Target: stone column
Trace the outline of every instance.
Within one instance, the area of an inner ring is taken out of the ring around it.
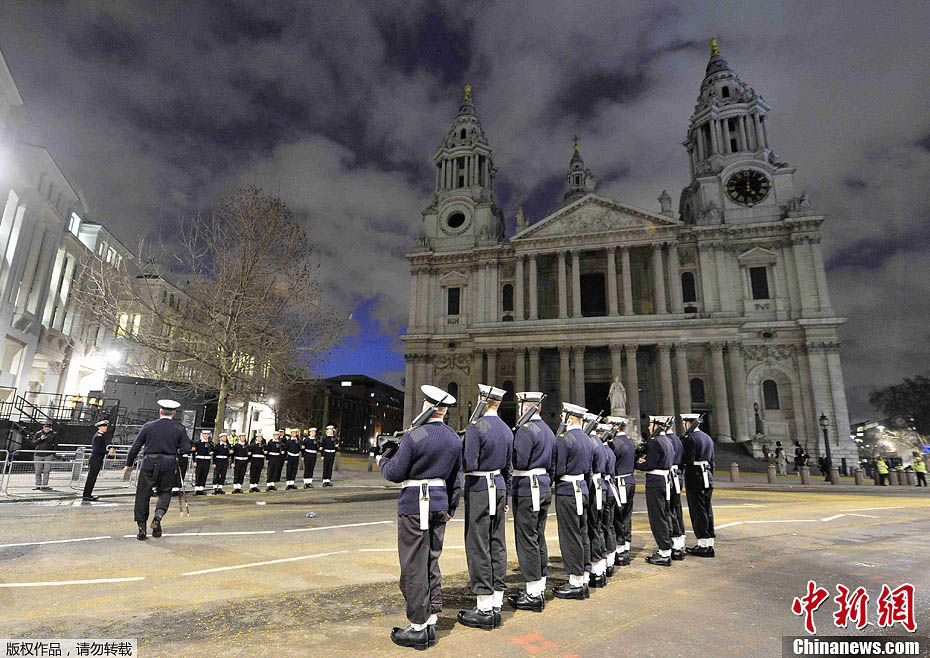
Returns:
[[[572,401],[571,381],[570,370],[570,348],[566,346],[559,346],[560,365],[560,396],[562,402],[568,402]]]
[[[473,354],[473,361],[472,376],[474,384],[484,383],[484,375],[483,371],[484,361],[484,354],[481,349],[476,349]]]
[[[829,418],[832,410],[835,417],[836,413],[833,409],[832,382],[830,376],[826,350],[827,344],[822,342],[810,342],[806,344],[809,366],[811,391],[813,399],[813,417],[809,426],[813,429],[817,455],[821,456],[825,454],[822,436],[822,431],[819,425],[819,416],[825,413]]]
[[[515,350],[515,392],[524,391],[526,383],[525,368],[525,348],[522,347]]]
[[[418,310],[421,303],[420,298],[419,283],[421,278],[418,270],[413,270],[411,278],[411,286],[409,298],[408,317],[408,333],[413,334],[417,333],[418,325]]]
[[[683,306],[679,257],[677,244],[671,244],[669,247],[669,280],[671,308],[671,313],[683,313]]]
[[[631,277],[629,247],[622,247],[621,252],[622,278],[623,304],[623,315],[633,315],[634,312],[633,307]]]
[[[628,344],[624,346],[627,366],[626,371],[627,417],[632,418],[638,433],[640,424],[640,413],[638,383],[638,375],[636,357],[637,349],[637,345],[633,344]]]
[[[577,318],[582,316],[581,307],[580,267],[580,250],[572,250],[572,271],[573,309],[572,316]]]
[[[764,139],[762,135],[760,122],[758,113],[753,113],[752,116],[754,126],[755,144],[755,150],[757,151],[762,150],[764,143]]]
[[[714,119],[709,122],[710,150],[712,154],[717,154],[719,151],[718,121]]]
[[[729,347],[730,383],[732,388],[733,405],[731,414],[733,423],[734,438],[736,442],[742,442],[749,441],[751,437],[749,430],[749,410],[746,391],[746,377],[745,366],[740,344],[730,342]]]
[[[722,119],[720,123],[722,134],[722,153],[726,154],[731,152],[732,150],[730,147],[730,136],[728,119]]]
[[[616,252],[614,246],[607,249],[607,279],[608,312],[610,316],[614,316],[618,315],[617,285],[616,256]]]
[[[561,251],[557,254],[558,262],[558,292],[559,318],[568,318],[567,307],[567,290],[565,253]]]
[[[540,348],[536,347],[529,347],[529,366],[530,370],[529,377],[529,388],[533,391],[539,391],[540,381],[539,382],[540,358]]]
[[[476,282],[474,298],[474,319],[477,324],[485,321],[486,300],[485,302],[487,291],[486,277],[487,269],[484,263],[477,263],[475,271]]]
[[[675,346],[675,354],[676,376],[678,391],[678,401],[679,413],[691,413],[690,381],[687,360],[687,344],[679,344]]]
[[[497,386],[497,365],[496,361],[497,353],[497,348],[493,348],[486,350],[487,360],[487,383],[493,386]]]
[[[417,390],[415,380],[415,372],[416,366],[414,354],[407,354],[405,361],[405,388],[404,386],[405,397],[404,418],[403,423],[404,427],[408,426],[415,413],[414,409],[418,398],[416,394]]]
[[[583,346],[573,348],[574,358],[575,363],[574,402],[585,407],[585,365],[584,361],[585,349]]]
[[[622,345],[613,344],[609,346],[611,361],[611,383],[618,378],[623,382],[622,359]]]
[[[670,354],[671,354],[671,345],[666,343],[660,343],[657,345],[658,357],[658,370],[660,385],[660,394],[661,398],[660,402],[662,414],[667,415],[675,415],[675,409],[673,387],[673,379]]]
[[[523,263],[524,259],[522,255],[518,255],[516,258],[514,295],[514,311],[516,320],[521,321],[525,319],[524,310],[524,272]]]
[[[830,311],[831,309],[824,263],[820,243],[820,237],[810,240],[810,247],[817,285],[817,292],[819,303],[819,307],[821,311]]]
[[[725,370],[724,371],[723,343],[716,342],[710,344],[711,352],[711,364],[714,399],[713,410],[715,421],[716,440],[725,443],[732,443],[733,441],[731,433]]]
[[[664,271],[662,255],[662,247],[660,243],[653,245],[653,266],[655,293],[656,314],[667,314],[665,287]]]
[[[807,238],[802,236],[792,236],[792,251],[801,299],[802,314],[806,317],[813,313],[817,308],[816,294],[814,290],[815,283],[814,279],[815,275],[809,270],[810,260],[809,256],[810,250],[806,246]]]
[[[529,320],[538,320],[538,307],[537,284],[537,259],[535,254],[531,254],[529,262],[529,303],[530,305]]]
[[[702,291],[702,297],[703,310],[706,312],[720,310],[720,305],[717,288],[715,284],[715,266],[712,247],[707,243],[698,244],[699,265],[700,283]]]
[[[764,140],[765,147],[769,149],[771,148],[770,143],[770,136],[768,130],[768,123],[765,119],[765,115],[760,118]]]
[[[692,134],[694,134],[696,149],[696,156],[698,160],[703,160],[705,156],[704,146],[703,139],[703,129],[698,129]]]
[[[834,413],[833,421],[836,434],[831,438],[834,442],[831,447],[838,446],[836,439],[845,440],[850,436],[850,432],[847,406],[845,394],[844,381],[839,354],[839,343],[828,343],[826,349],[826,356],[830,382]]]
[[[732,288],[732,279],[726,275],[729,268],[729,255],[724,245],[721,243],[714,245],[713,249],[716,273],[717,275],[717,286],[720,302],[720,309],[723,311],[730,311],[735,310],[735,305],[733,301]]]

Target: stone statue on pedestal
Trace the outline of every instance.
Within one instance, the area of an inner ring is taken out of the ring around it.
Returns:
[[[618,376],[616,377],[610,387],[608,395],[611,411],[611,415],[618,416],[624,416],[626,413],[626,403],[627,399],[625,389]]]

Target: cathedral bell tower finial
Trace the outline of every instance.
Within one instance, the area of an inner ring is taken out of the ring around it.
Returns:
[[[716,38],[712,38],[709,43],[710,43],[711,55],[712,57],[721,54],[718,46],[718,42]]]
[[[580,152],[580,145],[579,138],[576,134],[573,138],[573,154],[570,162],[569,171],[566,178],[566,190],[563,196],[563,206],[583,197],[594,191],[596,184],[596,179],[589,169],[585,165]]]
[[[466,101],[470,101],[472,100],[471,91],[471,85],[467,84],[464,87],[464,100]]]

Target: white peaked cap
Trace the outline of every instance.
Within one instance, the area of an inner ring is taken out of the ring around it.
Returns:
[[[504,395],[507,392],[503,389],[500,389],[489,385],[483,384],[479,384],[478,386],[481,394],[495,400],[502,400]]]
[[[587,422],[591,422],[589,421],[594,420],[599,417],[595,414],[590,412],[586,412],[584,415],[584,420]]]
[[[518,392],[516,395],[518,401],[523,402],[538,402],[542,400],[544,394],[541,392],[531,392]]]
[[[650,422],[665,424],[671,422],[673,416],[667,416],[662,415],[658,416],[650,416],[649,418]]]
[[[170,410],[174,410],[180,407],[182,403],[169,399],[163,399],[157,401],[158,406],[163,409]]]
[[[611,429],[611,425],[606,423],[599,423],[597,427],[598,431],[607,431]]]
[[[318,431],[318,428],[316,427],[311,427],[310,426],[309,431]]]
[[[587,409],[578,405],[570,404],[572,403],[563,402],[562,405],[563,409],[563,413],[581,418],[587,413]]]
[[[450,406],[456,403],[456,398],[438,387],[431,385],[422,385],[420,389],[427,401],[438,406]]]
[[[626,418],[614,416],[608,416],[605,420],[609,423],[613,425],[615,424],[620,425],[625,425],[629,423]]]
[[[700,416],[700,414],[690,413],[686,413],[688,414],[680,414],[680,417],[684,420],[697,420]]]

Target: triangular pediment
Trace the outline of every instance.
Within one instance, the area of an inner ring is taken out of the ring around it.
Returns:
[[[583,198],[556,211],[545,218],[513,236],[513,240],[544,238],[566,235],[575,235],[610,232],[637,229],[654,229],[681,225],[678,221],[664,215],[654,213],[593,194],[588,194]]]
[[[760,247],[755,247],[737,256],[739,263],[743,265],[762,265],[773,264],[777,261],[777,256],[775,252],[766,248]]]
[[[441,276],[439,280],[440,286],[444,287],[453,286],[461,286],[466,284],[468,280],[467,274],[457,271],[450,271]]]

